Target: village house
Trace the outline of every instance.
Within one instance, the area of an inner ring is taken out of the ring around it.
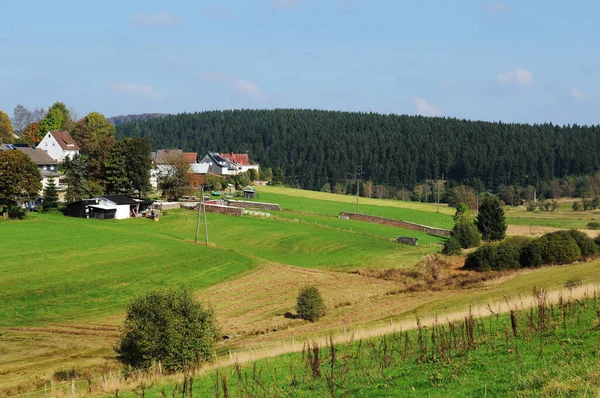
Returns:
[[[41,196],[50,179],[55,179],[60,202],[64,200],[64,195],[66,190],[66,186],[60,182],[60,175],[57,170],[58,162],[50,157],[46,152],[40,149],[32,148],[24,144],[4,144],[0,146],[0,150],[17,150],[26,154],[39,169],[42,176],[42,188],[39,193]]]
[[[67,131],[49,131],[44,137],[37,146],[37,148],[44,150],[51,158],[60,163],[66,158],[71,158],[77,154],[78,154],[80,149],[78,145]]]
[[[220,153],[221,158],[228,160],[233,166],[236,169],[237,173],[241,173],[246,172],[252,169],[254,169],[258,174],[259,170],[259,164],[251,164],[249,158],[248,154]]]
[[[259,171],[259,165],[250,163],[248,154],[218,153],[209,152],[199,163],[204,163],[209,165],[209,172],[219,175],[236,175],[252,169]]]

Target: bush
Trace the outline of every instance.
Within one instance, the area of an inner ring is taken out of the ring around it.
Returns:
[[[586,225],[587,230],[588,229],[595,230],[599,230],[600,228],[600,223],[598,222],[591,222]]]
[[[444,245],[442,250],[442,254],[449,255],[458,255],[462,253],[462,249],[460,241],[454,236],[448,239],[447,239]]]
[[[581,257],[581,251],[574,238],[570,235],[568,231],[556,231],[542,236],[539,240],[543,248],[542,258],[544,264],[569,264]]]
[[[536,268],[544,265],[543,253],[544,249],[543,244],[540,239],[536,239],[525,246],[522,250],[520,256],[520,263],[522,267],[532,267]]]
[[[478,271],[482,272],[487,271],[494,269],[497,263],[497,248],[495,244],[485,244],[467,256],[464,267],[466,269]]]
[[[317,321],[321,317],[325,315],[325,305],[319,290],[316,286],[306,286],[301,289],[298,295],[296,308],[298,316],[303,319],[313,322]]]
[[[594,240],[584,233],[573,229],[566,232],[570,237],[574,239],[581,252],[581,256],[584,257],[591,256],[599,252],[599,248]]]
[[[572,205],[572,210],[574,211],[578,211],[582,210],[582,203],[579,201],[574,201]]]
[[[481,241],[481,236],[477,228],[473,222],[460,221],[455,224],[453,231],[453,236],[459,241],[462,248],[467,248],[476,247],[480,245]]]
[[[137,297],[129,304],[120,340],[116,349],[120,361],[135,368],[148,368],[152,363],[160,361],[164,370],[175,371],[184,368],[186,364],[198,364],[203,361],[208,361],[212,356],[212,352],[217,335],[213,310],[203,308],[201,304],[193,299],[192,294],[185,289],[181,291],[172,290],[151,292],[143,296]]]
[[[532,240],[531,238],[519,236],[511,237],[503,241],[497,246],[496,264],[491,268],[495,270],[504,270],[517,269],[521,268],[520,258],[524,247],[528,245]]]

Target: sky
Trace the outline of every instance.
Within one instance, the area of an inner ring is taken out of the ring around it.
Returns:
[[[3,4],[0,28],[0,108],[10,115],[18,103],[31,109],[62,101],[82,116],[94,110],[108,116],[139,113],[175,113],[222,109],[302,108],[451,117],[492,121],[591,125],[600,123],[600,23],[600,2],[593,0],[562,1],[558,0],[479,1],[475,0],[181,0],[61,1],[33,0]]]

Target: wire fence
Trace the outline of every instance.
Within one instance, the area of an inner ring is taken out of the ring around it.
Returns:
[[[301,351],[306,343],[315,342],[327,344],[328,339],[333,338],[336,343],[345,343],[361,339],[378,337],[383,335],[417,328],[417,317],[422,326],[440,320],[449,322],[461,320],[470,313],[475,317],[490,316],[528,308],[536,305],[536,296],[518,293],[504,295],[479,303],[475,302],[440,310],[432,309],[425,311],[416,310],[408,314],[365,324],[339,327],[329,329],[326,335],[322,334],[310,336],[291,336],[289,341],[280,340],[270,343],[256,344],[244,348],[234,349],[225,348],[221,354],[214,354],[212,363],[193,369],[194,375],[208,370],[237,363],[244,363],[288,353]],[[48,380],[44,387],[15,395],[13,397],[50,396],[69,396],[73,397],[98,391],[98,384],[102,385],[99,391],[110,394],[110,385],[122,387],[127,380],[131,388],[135,382],[151,378],[162,379],[166,373],[162,370],[168,367],[189,368],[190,363],[182,362],[163,363],[159,363],[145,368],[135,369],[128,368],[123,372],[113,372],[96,377],[88,377],[59,382]],[[571,300],[590,298],[599,298],[600,288],[597,277],[585,279],[568,281],[550,290],[540,288],[548,297],[548,303],[557,302],[561,299]],[[31,378],[22,378],[23,382]],[[168,377],[177,377],[172,374]]]

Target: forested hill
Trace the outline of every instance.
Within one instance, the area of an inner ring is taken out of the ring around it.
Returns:
[[[121,115],[108,118],[106,120],[113,124],[118,125],[127,122],[137,121],[140,120],[144,120],[161,117],[165,116],[167,114],[159,113],[146,113],[142,114]]]
[[[501,184],[534,185],[571,175],[592,174],[600,170],[600,127],[511,124],[399,115],[388,115],[309,110],[278,109],[274,110],[250,110],[216,111],[188,114],[170,115],[160,118],[117,125],[117,136],[122,137],[148,137],[155,148],[181,148],[188,151],[248,152],[253,160],[265,167],[281,167],[287,182],[309,189],[318,189],[326,183],[344,182],[361,165],[364,179],[394,187],[411,187],[424,180],[439,178],[442,174],[448,179],[469,185],[481,184],[480,179],[490,190]]]

